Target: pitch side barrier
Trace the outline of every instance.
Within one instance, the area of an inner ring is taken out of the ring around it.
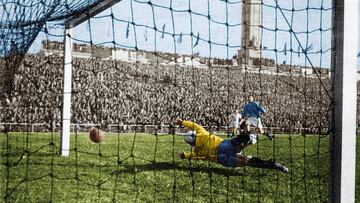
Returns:
[[[160,134],[171,134],[174,127],[167,125],[137,125],[133,124],[129,125],[123,124],[111,124],[104,127],[100,124],[87,123],[85,124],[78,124],[72,123],[70,126],[72,132],[89,132],[91,128],[101,126],[99,127],[105,131],[115,133],[130,133],[137,132],[141,133]],[[53,124],[45,123],[0,123],[0,131],[4,131],[6,128],[6,131],[19,132],[61,132],[61,127],[60,123]],[[318,129],[320,128],[293,128],[271,127],[265,127],[264,130],[269,130],[275,134],[287,134],[291,133],[298,134],[310,134],[319,135],[328,134],[328,129],[326,128]],[[228,130],[228,126],[205,126],[203,127],[217,134],[227,134]],[[186,129],[175,125],[176,133],[183,133],[187,131]],[[360,137],[360,128],[358,128],[357,133]]]

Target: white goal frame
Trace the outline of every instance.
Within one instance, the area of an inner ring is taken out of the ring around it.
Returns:
[[[359,38],[359,27],[358,23],[359,13],[359,0],[333,0],[333,14],[332,21],[333,21],[331,69],[332,69],[332,104],[330,138],[330,148],[331,152],[330,169],[329,202],[339,202],[353,203],[355,200],[355,186],[356,146],[356,121],[357,79],[357,54]]]

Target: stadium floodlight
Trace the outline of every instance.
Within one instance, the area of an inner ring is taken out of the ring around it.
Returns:
[[[71,100],[72,84],[71,86],[72,78],[72,43],[73,28],[84,22],[90,18],[96,15],[109,8],[122,0],[104,0],[90,7],[85,9],[78,15],[66,20],[65,24],[64,51],[64,75],[63,94],[62,117],[61,143],[60,152],[62,156],[69,156],[70,152],[70,132],[71,110]]]
[[[355,189],[356,135],[356,113],[357,85],[357,60],[356,56],[358,41],[358,17],[359,1],[355,0],[333,0],[333,34],[332,45],[333,49],[332,64],[332,90],[333,94],[332,103],[332,115],[331,119],[330,140],[331,150],[330,179],[329,202],[355,202]]]

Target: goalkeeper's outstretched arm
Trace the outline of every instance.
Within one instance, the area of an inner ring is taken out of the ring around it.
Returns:
[[[189,121],[181,120],[182,119],[177,119],[175,122],[175,124],[184,126],[185,127],[191,130],[196,131],[197,134],[200,134],[207,131],[201,126],[193,122]]]

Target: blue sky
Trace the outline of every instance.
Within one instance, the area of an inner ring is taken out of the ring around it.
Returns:
[[[222,58],[231,58],[241,46],[242,8],[242,0],[228,0],[228,4],[223,0],[198,0],[194,1],[180,0],[165,1],[161,0],[151,0],[152,6],[144,0],[122,0],[122,1],[93,18],[89,21],[85,22],[74,29],[74,39],[80,43],[89,43],[91,39],[93,43],[113,47],[112,40],[116,42],[116,47],[128,47],[132,48],[136,46],[140,49],[155,51],[175,52],[183,54],[199,53],[201,55]],[[331,1],[319,0],[277,0],[282,12],[276,6],[276,0],[264,0],[263,13],[263,38],[262,43],[264,47],[263,56],[267,58],[272,58],[278,62],[296,65],[310,65],[304,54],[290,53],[290,49],[296,52],[301,50],[299,44],[307,51],[312,64],[317,67],[330,67],[331,23]],[[51,40],[62,40],[63,36],[62,26],[51,23],[49,27],[54,26],[58,29],[50,29],[50,34],[41,33],[31,49],[34,53],[39,48],[41,40],[47,38]],[[290,23],[296,34],[290,34]],[[211,15],[211,22],[206,16]],[[174,9],[171,13],[170,6]],[[115,18],[110,18],[112,13]],[[135,26],[129,23],[133,21]],[[294,8],[295,12],[290,11]],[[187,12],[191,9],[192,13]],[[208,45],[211,40],[211,46]],[[158,31],[154,30],[155,26]],[[193,35],[189,36],[192,31]]]

